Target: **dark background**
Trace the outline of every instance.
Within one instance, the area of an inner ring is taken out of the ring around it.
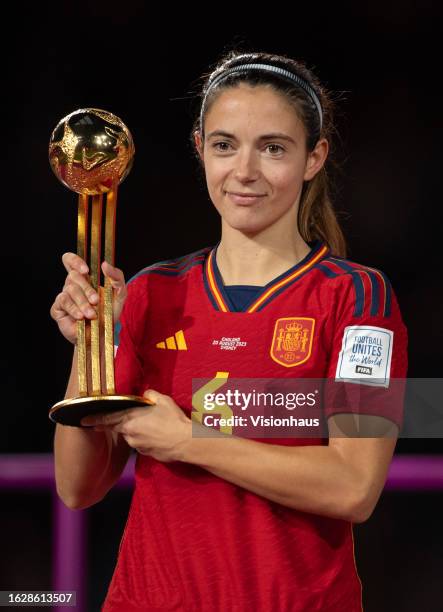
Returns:
[[[47,155],[49,135],[61,118],[79,107],[90,106],[107,109],[121,117],[133,133],[136,149],[136,164],[120,190],[117,223],[116,262],[128,278],[150,263],[191,252],[218,240],[219,224],[189,142],[199,77],[215,63],[222,52],[232,48],[282,53],[305,60],[327,87],[341,95],[336,119],[341,138],[336,151],[339,164],[335,202],[349,245],[348,258],[383,270],[392,281],[409,334],[409,377],[442,377],[441,344],[443,340],[440,226],[441,100],[439,89],[441,11],[436,3],[402,1],[366,4],[358,3],[295,5],[246,5],[246,18],[239,14],[241,7],[215,4],[184,7],[184,12],[171,4],[160,17],[159,7],[130,1],[124,3],[108,2],[41,4],[35,14],[27,13],[8,25],[15,36],[3,69],[11,79],[3,94],[11,110],[18,110],[18,120],[4,114],[8,161],[4,172],[3,233],[3,397],[0,452],[51,452],[54,426],[47,419],[48,408],[64,397],[72,351],[49,316],[49,308],[66,278],[60,255],[76,249],[76,196],[61,185],[50,171]],[[357,529],[356,549],[364,584],[380,573],[380,559],[384,556],[383,574],[398,565],[393,577],[412,589],[415,568],[403,560],[410,557],[421,559],[430,574],[421,581],[430,593],[427,610],[434,610],[432,590],[436,588],[437,568],[442,569],[442,538],[435,498],[441,506],[441,495],[384,493],[372,519]],[[443,453],[443,440],[399,440],[396,453]],[[379,607],[394,587],[387,582],[378,595],[368,586],[368,612],[395,609],[391,604]],[[101,586],[109,577],[96,554],[96,582]],[[417,610],[417,594],[404,597],[400,610]],[[115,496],[115,510],[119,513],[128,501]],[[115,553],[123,523],[115,528]],[[383,547],[374,535],[388,532]]]
[[[437,79],[440,72],[439,11],[432,5],[396,1],[367,9],[350,3],[332,7],[297,8],[292,19],[232,17],[227,8],[221,21],[209,16],[200,25],[196,17],[173,12],[169,20],[155,18],[145,4],[128,1],[123,9],[118,2],[74,3],[60,3],[35,16],[34,27],[29,27],[30,17],[16,29],[11,88],[6,89],[19,113],[19,122],[5,121],[5,130],[11,130],[8,175],[5,184],[9,197],[3,208],[6,221],[2,243],[9,280],[4,287],[4,348],[1,358],[7,372],[4,394],[8,407],[0,442],[0,451],[49,451],[54,428],[45,417],[50,406],[63,398],[70,367],[72,347],[61,337],[48,312],[66,277],[60,255],[76,249],[77,196],[62,186],[51,172],[47,156],[49,136],[61,117],[84,105],[107,109],[121,117],[133,133],[137,153],[133,170],[120,188],[117,216],[116,265],[123,269],[127,279],[144,267],[160,260],[188,253],[218,241],[219,218],[210,200],[189,140],[200,76],[211,68],[222,52],[232,48],[282,53],[305,60],[338,98],[336,157],[340,169],[336,176],[335,204],[348,241],[350,259],[383,270],[392,281],[409,333],[409,377],[441,377],[442,316],[441,247],[437,232],[440,209],[440,149],[441,101]],[[398,450],[425,452],[441,449],[440,442],[399,441]]]

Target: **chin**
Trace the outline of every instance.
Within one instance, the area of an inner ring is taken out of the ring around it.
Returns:
[[[231,228],[246,234],[256,234],[264,230],[272,224],[255,221],[235,220],[225,218],[224,220],[226,224]]]
[[[230,207],[222,207],[219,211],[225,223],[233,229],[246,233],[257,233],[264,230],[275,223],[280,218],[276,215],[268,214],[273,211],[261,208],[253,207],[247,207],[234,209]]]

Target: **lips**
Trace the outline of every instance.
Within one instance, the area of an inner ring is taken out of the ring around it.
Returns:
[[[232,201],[237,204],[244,205],[252,204],[256,202],[264,196],[263,194],[241,194],[237,193],[227,192],[227,194]]]

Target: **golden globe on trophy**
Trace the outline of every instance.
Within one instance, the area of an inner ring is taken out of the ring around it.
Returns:
[[[128,174],[132,166],[135,150],[132,137],[126,125],[116,115],[93,107],[74,111],[62,119],[55,128],[50,138],[49,151],[50,164],[55,174],[64,185],[78,194],[78,217],[77,254],[89,265],[90,283],[100,296],[96,318],[92,320],[83,319],[77,322],[78,378],[79,397],[62,400],[51,408],[49,416],[52,421],[66,425],[81,426],[80,422],[83,417],[101,412],[113,412],[136,406],[151,405],[150,401],[142,397],[117,395],[115,390],[114,373],[114,344],[113,291],[110,280],[106,278],[101,289],[101,261],[105,260],[114,266],[116,202],[118,186]],[[104,243],[102,239],[102,229],[104,219]]]

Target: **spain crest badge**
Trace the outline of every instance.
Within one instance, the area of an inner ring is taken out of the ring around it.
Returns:
[[[280,318],[276,321],[274,331],[270,354],[273,360],[286,367],[291,367],[299,365],[307,361],[311,354],[315,323],[315,319],[306,317],[289,317],[285,318]]]

